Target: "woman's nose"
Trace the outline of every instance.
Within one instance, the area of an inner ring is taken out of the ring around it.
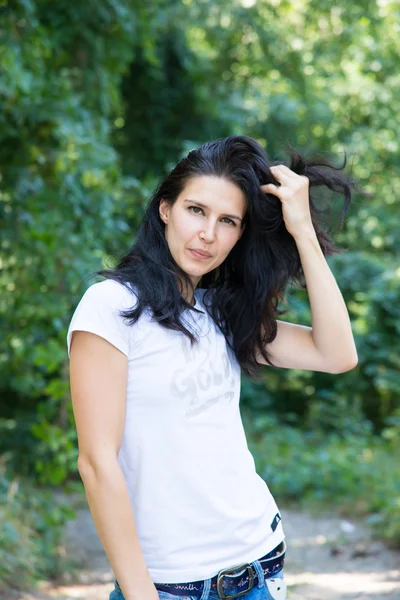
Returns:
[[[211,242],[215,240],[216,232],[216,224],[211,222],[205,225],[200,233],[200,239],[205,240],[203,241]]]

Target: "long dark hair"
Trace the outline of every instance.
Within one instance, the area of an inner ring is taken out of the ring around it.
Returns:
[[[183,297],[177,283],[177,275],[187,282],[188,288],[192,285],[189,277],[172,258],[164,233],[165,226],[159,215],[159,202],[163,198],[173,205],[190,178],[203,175],[218,176],[237,185],[246,197],[247,208],[244,220],[246,227],[241,237],[223,263],[212,271],[202,276],[199,287],[207,289],[203,299],[207,310],[225,336],[243,371],[253,377],[259,368],[256,358],[258,349],[269,364],[273,366],[264,345],[273,341],[277,332],[276,318],[288,311],[279,308],[288,284],[297,284],[305,288],[305,281],[295,240],[286,229],[283,218],[281,201],[275,196],[261,192],[260,185],[270,183],[279,185],[269,168],[276,164],[285,164],[285,160],[271,161],[260,144],[250,136],[231,136],[207,142],[188,153],[161,182],[153,193],[145,213],[134,244],[120,259],[115,268],[99,270],[94,274],[118,281],[128,288],[135,286],[135,307],[120,313],[131,325],[137,321],[145,308],[149,307],[159,324],[169,329],[180,331],[194,343],[197,337],[184,325],[181,316],[184,309],[196,310]],[[318,207],[311,191],[320,185],[345,196],[341,214],[341,224],[351,201],[351,188],[364,193],[351,177],[343,173],[347,158],[345,153],[343,165],[335,166],[324,157],[307,160],[289,146],[290,157],[287,166],[297,174],[308,176],[310,184],[310,210],[318,241],[325,256],[340,252],[334,244],[326,227],[322,227],[324,210]]]

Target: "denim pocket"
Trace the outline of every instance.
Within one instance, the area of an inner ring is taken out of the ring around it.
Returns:
[[[284,577],[283,568],[278,573],[276,573],[270,578],[265,579],[265,587],[267,592],[267,596],[266,600],[287,600],[287,586]]]

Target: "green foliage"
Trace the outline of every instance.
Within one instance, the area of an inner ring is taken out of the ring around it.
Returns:
[[[340,375],[294,370],[284,371],[267,367],[262,376],[265,388],[264,396],[269,398],[268,404],[262,400],[258,390],[252,387],[243,400],[255,406],[254,400],[247,401],[253,396],[258,398],[258,405],[270,406],[273,411],[287,416],[290,412],[302,418],[302,424],[341,431],[342,420],[352,416],[361,419],[366,418],[372,422],[376,431],[380,431],[384,426],[388,417],[400,408],[400,375],[399,344],[400,310],[400,271],[394,261],[380,259],[362,251],[348,251],[329,259],[330,266],[336,277],[350,313],[359,359],[358,367]],[[291,290],[287,297],[289,311],[283,318],[289,321],[311,325],[311,317],[308,299],[304,291]]]
[[[59,483],[76,469],[76,438],[69,395],[65,334],[68,317],[84,290],[83,279],[88,273],[105,265],[106,258],[121,248],[131,227],[135,227],[134,206],[141,203],[146,188],[133,177],[122,177],[117,154],[111,144],[112,119],[121,109],[118,83],[132,56],[131,39],[135,26],[132,10],[122,2],[85,3],[74,7],[67,3],[20,2],[7,7],[3,28],[2,50],[4,71],[1,82],[0,111],[1,136],[0,247],[0,392],[2,399],[0,428],[4,433],[0,445],[3,450],[14,448],[11,458],[19,472],[27,474],[35,471],[42,483]],[[20,447],[12,436],[22,430],[28,437],[31,452],[26,456],[26,439]],[[124,206],[130,202],[131,222],[125,216]]]
[[[350,418],[339,434],[334,432],[327,435],[325,431],[316,429],[303,431],[283,423],[278,419],[269,415],[255,415],[246,409],[243,413],[244,426],[249,440],[249,447],[255,459],[257,471],[265,480],[277,500],[295,501],[297,505],[333,507],[344,515],[365,516],[376,531],[377,536],[400,549],[400,447],[397,422],[397,436],[389,427],[385,432],[382,440],[371,434],[369,422],[352,423]]]
[[[394,95],[398,37],[385,34],[398,26],[398,16],[389,1],[383,6],[366,1],[340,7],[284,2],[281,7],[215,3],[211,12],[207,3],[155,3],[139,7],[127,0],[105,0],[74,6],[65,3],[19,2],[5,5],[2,50],[4,68],[0,96],[2,187],[0,194],[1,231],[0,308],[0,390],[4,400],[2,410],[3,449],[17,446],[10,437],[18,422],[36,448],[26,463],[27,471],[33,467],[43,483],[61,481],[74,467],[74,427],[69,397],[65,337],[67,323],[84,289],[84,279],[90,272],[114,261],[114,256],[130,244],[146,199],[163,169],[170,168],[183,152],[206,139],[240,131],[262,140],[272,157],[282,153],[282,146],[287,140],[305,152],[349,150],[355,175],[368,190],[380,192],[368,202],[356,198],[345,231],[337,234],[337,240],[352,249],[331,262],[354,321],[360,360],[359,368],[340,377],[302,372],[278,373],[268,368],[263,379],[272,408],[287,415],[308,415],[315,423],[326,420],[326,405],[356,406],[380,430],[386,418],[398,407],[399,374],[396,346],[398,291],[397,261],[393,255],[399,232],[394,225],[398,163],[393,156],[397,151]],[[292,321],[311,322],[306,295],[290,293]],[[250,402],[262,403],[258,394]]]
[[[60,548],[64,525],[69,520],[75,516],[75,512],[67,504],[56,501],[51,491],[38,489],[32,480],[22,480],[12,474],[3,461],[0,466],[0,592],[9,586],[23,588],[33,585],[40,578],[59,575],[65,564]]]

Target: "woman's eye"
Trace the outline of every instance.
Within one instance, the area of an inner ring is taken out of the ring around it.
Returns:
[[[200,207],[192,206],[188,208],[190,209],[188,210],[200,210],[198,211],[202,212],[202,209]],[[198,213],[193,213],[196,214],[200,214]]]
[[[229,224],[236,226],[236,224],[232,219],[225,217],[227,218],[223,218],[228,222],[229,222]]]

